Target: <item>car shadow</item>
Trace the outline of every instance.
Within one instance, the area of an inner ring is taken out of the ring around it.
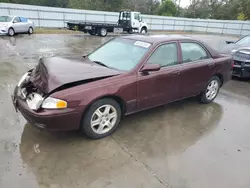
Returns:
[[[162,154],[166,151],[168,153],[178,153],[183,151],[194,144],[199,140],[212,132],[217,126],[223,114],[223,110],[221,106],[215,102],[210,104],[200,104],[195,97],[188,99],[176,102],[160,107],[141,112],[127,117],[124,119],[117,131],[112,137],[124,147],[131,148],[139,153],[143,153],[148,156]]]

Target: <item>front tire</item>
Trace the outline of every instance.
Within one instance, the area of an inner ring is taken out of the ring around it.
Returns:
[[[92,104],[86,112],[86,113],[83,117],[81,128],[81,131],[87,136],[90,138],[95,139],[100,139],[108,136],[112,134],[116,129],[120,122],[121,118],[121,108],[120,106],[115,100],[107,98],[105,98],[97,101]]]
[[[8,33],[9,36],[14,36],[15,34],[15,32],[13,28],[9,28]]]
[[[140,32],[142,34],[146,34],[147,33],[147,29],[144,27],[143,27]]]
[[[210,79],[206,88],[205,91],[202,92],[200,96],[200,101],[205,104],[207,104],[213,102],[214,100],[217,96],[218,95],[221,84],[221,83],[220,79],[216,76],[215,76]]]

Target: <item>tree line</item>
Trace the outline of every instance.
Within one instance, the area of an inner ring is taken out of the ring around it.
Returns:
[[[193,18],[210,19],[235,20],[250,20],[250,0],[190,0],[190,5],[185,8],[180,7],[181,0],[1,0],[2,2],[13,3],[36,5],[46,6],[67,8],[84,9],[91,10],[114,11],[119,11],[123,9],[128,9],[132,10],[139,11],[144,14],[150,14],[166,16],[172,16]]]

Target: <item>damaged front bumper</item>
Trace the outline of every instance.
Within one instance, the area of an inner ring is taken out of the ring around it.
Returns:
[[[19,111],[23,116],[29,123],[30,124],[36,127],[41,129],[45,129],[49,131],[58,131],[75,130],[79,129],[82,114],[74,109],[69,108],[63,109],[53,109],[53,110],[38,108],[36,107],[38,106],[40,107],[42,102],[44,98],[39,98],[43,96],[40,95],[38,99],[34,99],[38,101],[38,102],[33,103],[34,97],[33,99],[29,99],[29,94],[28,96],[25,92],[25,88],[22,87],[22,83],[23,83],[25,79],[23,77],[27,78],[28,75],[24,75],[21,79],[20,81],[15,88],[13,93],[11,97],[12,99],[13,104],[16,111],[17,112]],[[33,107],[34,109],[31,108]]]

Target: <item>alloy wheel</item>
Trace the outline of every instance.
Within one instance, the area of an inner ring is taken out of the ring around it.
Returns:
[[[108,132],[115,126],[117,119],[118,115],[116,109],[111,105],[104,105],[100,107],[93,113],[91,120],[91,127],[94,132],[98,134],[104,134]]]
[[[219,82],[216,80],[212,80],[209,84],[206,91],[206,98],[209,100],[213,100],[216,96],[218,92],[219,88]]]

